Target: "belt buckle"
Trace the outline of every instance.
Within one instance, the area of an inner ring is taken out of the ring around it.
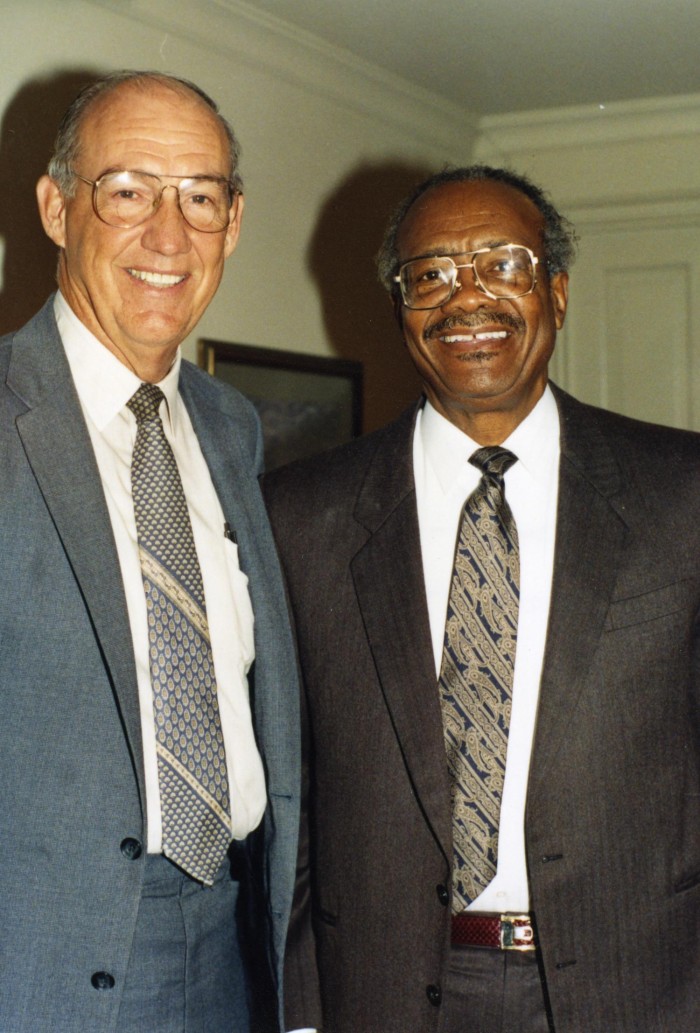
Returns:
[[[530,951],[535,949],[534,932],[530,916],[526,914],[500,914],[500,946],[502,950]]]

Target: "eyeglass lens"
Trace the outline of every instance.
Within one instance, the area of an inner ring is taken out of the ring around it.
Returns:
[[[95,185],[95,209],[100,218],[109,225],[124,228],[131,228],[148,219],[160,202],[163,189],[169,185],[162,182],[159,177],[126,171],[105,174]],[[207,232],[220,231],[228,225],[231,200],[228,184],[224,181],[213,179],[182,179],[177,186],[180,207],[183,217],[192,228]]]
[[[529,252],[525,247],[514,245],[504,245],[471,255],[473,271],[476,284],[498,298],[515,298],[529,293],[534,285],[534,267]],[[426,309],[440,306],[449,299],[454,289],[458,271],[468,267],[447,256],[431,256],[413,260],[402,266],[400,272],[400,282],[404,303],[409,307]]]

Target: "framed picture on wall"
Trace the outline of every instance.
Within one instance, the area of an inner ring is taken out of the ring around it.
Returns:
[[[204,339],[198,341],[198,364],[211,374],[237,388],[253,402],[260,416],[265,444],[265,466],[268,470],[347,441],[361,433],[363,370],[360,362]]]

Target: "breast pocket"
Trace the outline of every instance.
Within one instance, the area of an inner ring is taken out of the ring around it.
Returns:
[[[697,610],[697,599],[693,592],[693,578],[686,578],[679,581],[613,601],[610,606],[605,625],[605,631],[613,631],[662,619],[682,611],[693,613]]]
[[[254,618],[247,577],[240,567],[238,555],[238,545],[229,539],[225,539],[224,544],[228,578],[235,613],[237,628],[237,635],[242,661],[247,672],[255,657],[254,642]]]

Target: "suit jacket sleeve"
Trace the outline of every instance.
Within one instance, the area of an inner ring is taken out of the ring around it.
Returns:
[[[323,1024],[319,977],[316,959],[316,945],[312,921],[311,890],[311,849],[309,796],[311,789],[311,742],[309,714],[305,690],[302,679],[300,699],[301,737],[301,801],[299,834],[294,893],[286,945],[284,969],[284,1030],[295,1030],[312,1027],[320,1030]],[[274,530],[273,514],[275,510],[272,488],[269,477],[263,477],[262,486]],[[287,523],[280,513],[280,521]]]
[[[304,691],[302,687],[301,713],[302,721],[302,793],[298,852],[294,895],[287,942],[284,973],[284,1004],[285,1026],[286,1030],[295,1030],[307,1027],[322,1028],[323,1022],[318,971],[316,963],[316,947],[311,918],[311,872],[309,827],[310,751],[308,717]]]

